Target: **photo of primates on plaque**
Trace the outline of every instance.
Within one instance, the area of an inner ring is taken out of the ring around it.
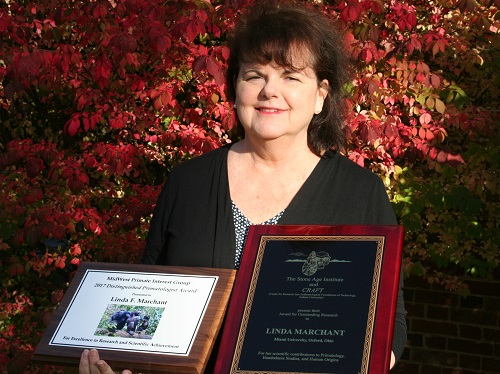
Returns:
[[[154,334],[163,315],[165,307],[150,307],[139,305],[133,306],[122,304],[108,304],[105,310],[94,334],[96,336],[119,337],[143,339],[153,339]]]
[[[109,263],[84,262],[80,266],[35,352],[34,359],[51,364],[78,366],[83,349],[98,349],[101,358],[105,360],[116,370],[128,369],[142,373],[203,373],[222,323],[236,272],[231,269],[221,269]]]

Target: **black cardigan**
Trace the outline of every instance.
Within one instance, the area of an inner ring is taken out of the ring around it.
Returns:
[[[232,214],[227,171],[227,155],[230,147],[222,147],[174,167],[159,197],[152,219],[142,262],[148,264],[225,268],[234,268],[235,252],[235,231]],[[356,164],[340,154],[322,158],[284,212],[278,224],[323,224],[327,225],[360,224],[395,225],[397,222],[382,182],[378,176]],[[402,292],[403,280],[401,276],[392,348],[397,360],[401,356],[406,340],[406,314]]]

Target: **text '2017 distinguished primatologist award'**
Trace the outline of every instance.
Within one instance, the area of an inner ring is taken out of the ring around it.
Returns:
[[[77,365],[83,349],[98,349],[101,357],[110,363],[114,369],[124,368],[137,370],[141,372],[176,373],[202,373],[221,325],[235,274],[235,270],[101,263],[82,263],[64,298],[35,353],[35,359],[56,364]]]

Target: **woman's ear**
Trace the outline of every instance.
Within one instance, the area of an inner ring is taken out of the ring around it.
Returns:
[[[329,84],[328,80],[325,79],[319,83],[318,88],[318,92],[315,109],[315,114],[319,114],[322,110],[324,102],[328,94],[329,90]]]

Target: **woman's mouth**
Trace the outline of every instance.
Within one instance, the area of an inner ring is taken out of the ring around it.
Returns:
[[[268,108],[258,107],[260,108],[256,108],[259,112],[266,113],[275,113],[282,112],[283,110],[275,108]]]

